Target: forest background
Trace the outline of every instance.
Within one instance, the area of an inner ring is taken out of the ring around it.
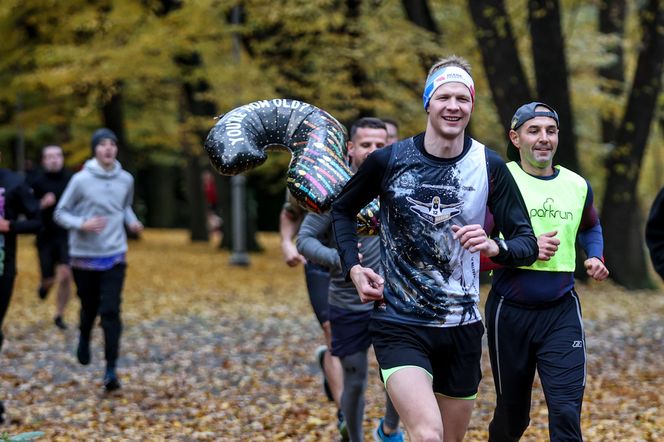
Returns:
[[[391,117],[399,122],[401,137],[417,134],[426,126],[420,97],[427,69],[437,58],[454,53],[471,61],[478,95],[469,131],[475,137],[504,155],[508,122],[517,106],[532,100],[546,101],[558,110],[561,120],[561,143],[556,158],[562,164],[583,174],[592,184],[604,228],[607,262],[615,282],[630,289],[654,287],[643,239],[643,222],[654,196],[664,182],[664,95],[661,87],[664,58],[664,3],[660,0],[308,0],[269,1],[99,0],[4,0],[0,5],[0,136],[4,167],[25,171],[37,164],[41,147],[50,143],[63,145],[69,166],[76,170],[90,155],[89,137],[96,128],[106,125],[119,135],[121,164],[136,176],[135,208],[148,227],[188,227],[191,240],[208,240],[201,175],[209,165],[201,145],[216,116],[254,100],[278,97],[298,99],[325,109],[346,125],[361,116]],[[259,249],[254,231],[275,230],[285,185],[285,170],[291,157],[286,153],[273,153],[266,164],[248,173],[249,244]],[[230,246],[230,178],[215,176],[224,231],[222,247]]]

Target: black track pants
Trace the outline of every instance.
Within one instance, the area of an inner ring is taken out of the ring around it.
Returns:
[[[532,386],[536,369],[540,377],[549,413],[549,432],[551,441],[581,441],[580,415],[585,386],[586,370],[585,339],[578,295],[572,291],[553,303],[541,308],[529,308],[509,302],[491,291],[486,304],[486,312],[488,345],[497,398],[493,419],[489,427],[489,440],[493,442],[518,441],[529,424]]]

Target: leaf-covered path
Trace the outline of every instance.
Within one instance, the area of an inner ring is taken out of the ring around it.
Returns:
[[[320,341],[320,331],[308,304],[301,268],[291,269],[281,262],[276,234],[261,235],[266,252],[253,256],[250,268],[230,267],[228,254],[208,244],[189,244],[185,231],[147,231],[142,241],[130,244],[128,275],[124,292],[123,313],[124,325],[119,373],[124,388],[112,396],[102,393],[103,357],[101,328],[94,329],[92,364],[84,368],[75,362],[77,298],[71,300],[66,319],[71,328],[63,334],[52,325],[53,292],[45,304],[36,298],[37,267],[32,238],[21,238],[19,258],[19,274],[13,300],[4,326],[6,339],[0,358],[0,396],[8,410],[7,420],[0,432],[45,431],[44,440],[100,441],[105,440],[157,441],[222,440],[336,440],[335,407],[325,401],[313,353]],[[588,380],[583,412],[584,435],[588,441],[656,441],[664,439],[664,306],[662,293],[626,293],[608,284],[579,287],[583,302],[589,353]],[[491,374],[485,353],[484,377],[467,440],[485,440],[494,398]],[[546,409],[540,390],[533,395],[532,423],[523,441],[547,440]],[[366,436],[381,413],[382,394],[373,361],[367,404]]]

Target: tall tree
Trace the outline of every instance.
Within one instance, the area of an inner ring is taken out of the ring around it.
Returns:
[[[565,148],[557,150],[556,157],[556,162],[574,171],[579,171],[579,165],[577,155],[576,136],[568,83],[568,70],[561,24],[561,16],[558,0],[528,0],[530,31],[537,89],[536,100],[544,102],[554,107],[559,115],[560,123],[560,137]]]
[[[368,77],[364,64],[364,60],[360,51],[357,51],[358,46],[362,44],[362,28],[360,23],[362,12],[362,0],[346,0],[346,20],[344,24],[340,29],[340,32],[347,35],[356,55],[349,60],[350,77],[354,88],[358,93],[354,104],[360,116],[374,116],[376,112],[375,108],[373,104],[377,95],[377,91],[375,87]]]
[[[475,35],[482,57],[483,63],[502,127],[506,130],[515,111],[520,105],[532,101],[527,79],[518,53],[508,15],[503,0],[469,0],[470,12],[476,27]]]
[[[114,86],[101,93],[101,109],[103,125],[108,128],[114,131],[118,138],[118,143],[121,148],[118,154],[118,158],[122,163],[124,168],[133,173],[136,171],[135,164],[132,158],[132,148],[127,139],[125,121],[125,112],[123,104],[122,82],[118,81]]]
[[[429,33],[435,41],[442,45],[442,32],[437,24],[429,6],[428,0],[401,0],[408,20]],[[423,51],[419,56],[422,68],[426,71],[439,59],[439,55]]]
[[[608,63],[599,68],[599,72],[601,79],[601,89],[608,95],[614,98],[612,106],[609,102],[603,110],[601,117],[602,129],[602,141],[607,144],[615,140],[620,108],[618,104],[624,91],[625,78],[624,71],[624,55],[623,44],[626,10],[625,0],[601,0],[599,6],[599,31],[612,41],[606,51],[612,56]]]
[[[180,107],[181,117],[181,144],[186,161],[186,177],[188,192],[190,219],[190,240],[195,241],[209,241],[207,225],[206,205],[202,182],[202,151],[200,147],[204,142],[206,131],[197,124],[197,117],[209,117],[216,114],[215,103],[201,97],[210,89],[207,81],[199,76],[198,68],[203,64],[199,52],[187,52],[176,57],[176,64],[182,68],[182,103]]]
[[[529,20],[536,85],[536,99],[551,104],[559,114],[561,125],[561,139],[565,140],[565,148],[559,151],[556,158],[558,162],[573,170],[578,170],[578,162],[576,154],[576,137],[574,130],[568,83],[568,74],[558,0],[530,0],[528,4],[529,10]],[[501,122],[504,128],[509,127],[510,120],[514,112],[520,105],[533,100],[515,42],[509,18],[503,0],[469,0],[468,4],[476,27],[475,34],[482,57],[484,66]]]
[[[627,288],[648,288],[653,286],[647,271],[642,231],[643,223],[637,190],[640,169],[655,109],[662,84],[662,69],[664,62],[664,7],[660,0],[648,0],[646,6],[641,12],[643,35],[635,72],[624,115],[615,138],[614,146],[607,160],[608,172],[602,210],[602,220],[605,236],[608,240],[605,247],[606,262],[614,280]]]
[[[417,25],[432,33],[440,35],[440,31],[432,14],[427,0],[402,0],[402,3],[406,12],[408,19]]]

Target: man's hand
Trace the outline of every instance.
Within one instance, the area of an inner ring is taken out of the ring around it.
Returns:
[[[40,200],[40,207],[41,209],[45,209],[52,206],[56,204],[56,198],[54,193],[50,192],[47,192]]]
[[[492,257],[498,255],[500,251],[496,242],[489,238],[481,225],[476,224],[472,225],[467,225],[462,227],[457,225],[452,225],[452,230],[454,233],[454,239],[458,239],[463,247],[471,252],[478,252],[487,257]]]
[[[137,234],[143,231],[144,227],[142,223],[139,220],[128,225],[128,229],[133,233]]]
[[[363,267],[359,264],[357,264],[350,269],[350,276],[356,288],[362,302],[366,303],[383,299],[383,294],[384,282],[383,278],[372,270],[371,268]]]
[[[85,220],[81,227],[81,230],[88,232],[100,233],[105,227],[107,222],[105,217],[100,216],[96,216]]]
[[[298,253],[296,246],[294,245],[292,241],[288,240],[283,242],[282,240],[281,247],[283,258],[287,265],[291,267],[294,267],[301,263],[302,264],[306,263],[305,257]]]
[[[602,261],[595,257],[584,260],[584,265],[589,276],[598,281],[603,281],[609,276],[609,272]]]
[[[10,231],[10,221],[0,217],[0,232],[4,233]]]
[[[555,238],[558,232],[556,231],[552,231],[539,235],[537,239],[538,245],[538,260],[547,261],[551,259],[555,254],[561,241],[557,238]]]

